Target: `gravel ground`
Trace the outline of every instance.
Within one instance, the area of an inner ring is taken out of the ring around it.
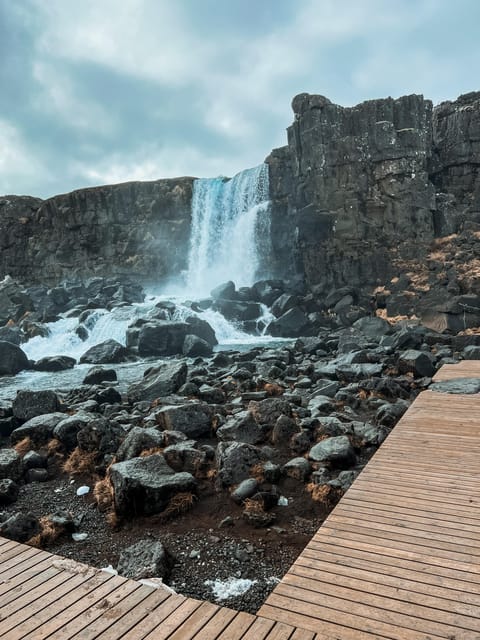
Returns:
[[[194,504],[191,510],[167,522],[156,516],[120,523],[113,527],[107,523],[104,515],[97,508],[90,493],[84,496],[77,496],[77,488],[86,482],[62,474],[44,483],[35,482],[22,487],[17,502],[4,510],[30,512],[39,517],[58,512],[66,512],[74,518],[76,532],[87,533],[87,539],[75,543],[69,532],[44,546],[48,551],[97,567],[117,566],[120,551],[141,539],[149,537],[160,540],[176,560],[168,584],[178,593],[254,613],[288,569],[323,521],[325,515],[321,506],[313,502],[301,484],[293,480],[283,487],[284,495],[289,498],[289,506],[274,508],[275,522],[268,528],[255,529],[242,519],[242,510],[224,493],[204,492],[202,500]],[[225,598],[225,585],[215,585],[215,580],[224,583],[234,578],[236,586],[250,586],[245,592]],[[222,593],[214,592],[214,585],[221,589]],[[219,526],[226,517],[228,525]]]

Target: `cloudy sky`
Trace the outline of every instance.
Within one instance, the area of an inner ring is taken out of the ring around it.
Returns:
[[[188,175],[203,176],[231,175],[244,168],[261,163],[272,148],[286,144],[285,129],[292,121],[291,98],[299,92],[320,93],[345,106],[373,98],[421,92],[436,103],[479,88],[480,48],[479,40],[480,2],[473,0],[0,0],[0,194],[28,194],[44,197],[86,186],[122,181]]]

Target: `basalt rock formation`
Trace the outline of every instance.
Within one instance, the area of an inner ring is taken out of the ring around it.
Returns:
[[[42,201],[38,198],[6,196],[0,198],[0,277],[8,274],[25,282],[45,282],[56,283],[63,279],[75,277],[132,275],[144,282],[161,278],[184,269],[190,230],[190,208],[193,178],[179,178],[145,182],[134,182],[79,190]]]
[[[474,230],[480,222],[480,92],[471,93],[433,108],[431,102],[418,95],[369,101],[346,109],[319,95],[300,94],[293,99],[294,123],[288,128],[288,145],[273,151],[267,159],[270,175],[272,256],[268,257],[271,275],[290,278],[299,274],[320,295],[343,285],[358,288],[384,284],[406,272],[414,262],[424,264],[434,239]],[[66,278],[130,275],[145,283],[178,274],[186,268],[191,224],[192,177],[84,189],[45,200],[27,197],[7,196],[0,198],[0,279],[7,274],[24,282],[56,282]]]
[[[304,273],[309,284],[317,284],[319,290],[348,285],[356,287],[387,282],[390,277],[400,275],[403,262],[424,257],[434,238],[462,231],[466,224],[480,221],[480,93],[470,93],[453,102],[446,102],[433,109],[429,100],[417,95],[369,101],[351,108],[343,108],[318,95],[300,94],[292,102],[295,120],[288,130],[288,145],[273,151],[268,158],[272,199],[272,236],[279,275],[294,270]]]

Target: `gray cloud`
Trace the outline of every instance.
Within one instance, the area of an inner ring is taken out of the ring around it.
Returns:
[[[0,187],[0,193],[28,193],[44,197],[88,185],[134,179],[149,179],[179,175],[228,175],[262,161],[272,148],[285,143],[285,128],[291,121],[290,100],[301,91],[321,93],[345,105],[376,97],[421,92],[438,102],[476,88],[472,72],[480,61],[480,51],[476,43],[480,6],[475,0],[404,0],[395,4],[382,0],[261,0],[181,0],[174,2],[163,0],[48,0],[0,0]]]

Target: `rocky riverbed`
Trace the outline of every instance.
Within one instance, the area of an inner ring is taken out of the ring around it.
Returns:
[[[178,592],[255,612],[346,490],[441,364],[478,355],[477,336],[435,332],[414,320],[400,320],[394,324],[373,314],[369,301],[338,290],[326,304],[311,293],[292,290],[278,280],[259,283],[247,291],[228,283],[214,290],[210,299],[189,303],[190,312],[179,317],[175,303],[157,303],[143,316],[133,316],[123,344],[110,338],[85,350],[81,380],[66,390],[56,385],[57,372],[79,366],[69,354],[52,354],[32,363],[23,350],[34,335],[48,335],[49,323],[61,315],[76,319],[72,334],[87,341],[95,310],[125,308],[144,299],[140,286],[96,279],[90,283],[63,285],[55,289],[28,290],[8,279],[0,288],[0,310],[6,325],[0,329],[0,365],[5,376],[27,369],[51,372],[51,389],[25,389],[0,404],[0,534],[99,567],[108,567],[134,578],[160,578]],[[271,310],[269,334],[291,339],[275,345],[259,344],[246,350],[215,351],[216,333],[201,314],[212,306],[243,330],[256,331],[264,314],[263,304]],[[116,369],[126,362],[141,362],[146,370],[143,377],[119,388]]]

